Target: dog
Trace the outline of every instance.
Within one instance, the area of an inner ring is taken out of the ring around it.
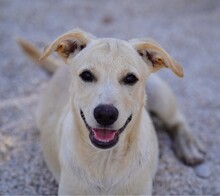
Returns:
[[[153,73],[163,68],[168,68],[179,77],[183,77],[183,71],[181,65],[175,62],[171,56],[157,43],[150,39],[135,39],[127,41],[110,38],[98,38],[79,29],[75,29],[60,36],[47,46],[42,54],[35,47],[25,40],[19,39],[18,43],[29,56],[51,73],[55,73],[41,99],[37,113],[37,126],[40,131],[43,150],[46,162],[49,168],[59,185],[58,195],[89,195],[137,195],[147,195],[152,193],[152,182],[157,169],[158,159],[158,144],[154,126],[150,117],[149,112],[156,114],[164,123],[173,139],[174,149],[179,158],[189,165],[199,164],[204,160],[205,152],[203,145],[191,132],[183,114],[178,109],[174,95],[168,85],[161,79]],[[55,50],[61,59],[62,63],[49,57]]]

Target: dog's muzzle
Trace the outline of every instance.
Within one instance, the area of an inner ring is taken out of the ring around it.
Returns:
[[[123,126],[119,130],[115,130],[104,128],[93,128],[89,126],[85,118],[85,116],[82,110],[80,110],[80,114],[86,126],[89,131],[89,137],[93,145],[97,147],[97,148],[106,149],[110,148],[116,145],[119,139],[120,134],[124,131],[128,124],[131,120],[132,119],[132,115],[130,115]]]

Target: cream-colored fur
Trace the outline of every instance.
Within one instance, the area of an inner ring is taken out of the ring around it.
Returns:
[[[176,106],[175,99],[169,87],[158,77],[150,74],[164,67],[170,68],[176,75],[182,77],[183,73],[181,66],[174,61],[157,43],[147,39],[126,41],[114,39],[100,39],[77,29],[59,37],[46,48],[41,58],[41,62],[37,60],[40,55],[36,48],[23,40],[17,40],[25,52],[52,73],[56,71],[41,99],[37,115],[37,125],[40,131],[44,154],[48,166],[59,184],[59,195],[67,194],[118,195],[151,194],[152,188],[152,181],[156,171],[158,159],[158,146],[155,131],[146,108],[158,115],[168,128],[174,140],[175,150],[178,156],[189,164],[195,164],[204,161],[204,150],[199,141],[195,139],[190,132],[183,116]],[[123,126],[130,115],[132,115],[132,119],[121,134],[116,145],[108,149],[100,149],[94,146],[90,141],[88,128],[83,120],[91,127],[95,128],[99,126],[94,117],[93,111],[100,104],[112,105],[118,109],[119,114],[111,129],[119,130]],[[83,81],[79,74],[86,70],[91,71],[95,78],[93,82]],[[55,50],[66,65],[61,66],[47,57]],[[139,79],[136,83],[129,85],[124,83],[123,79],[130,72]],[[79,111],[84,111],[84,120]],[[147,89],[147,97],[145,93],[145,85]]]

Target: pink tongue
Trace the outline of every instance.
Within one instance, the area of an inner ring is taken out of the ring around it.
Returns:
[[[116,130],[99,129],[98,129],[92,129],[92,130],[94,134],[95,139],[102,142],[108,142],[114,139],[115,135],[117,132]]]

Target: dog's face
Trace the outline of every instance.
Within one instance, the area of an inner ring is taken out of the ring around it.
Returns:
[[[174,62],[164,50],[157,44],[149,40],[141,41],[134,40],[129,42],[113,39],[98,39],[86,33],[79,31],[75,31],[64,35],[55,40],[46,50],[42,58],[46,57],[55,49],[63,60],[71,66],[72,71],[71,98],[74,112],[75,112],[85,128],[82,134],[84,138],[90,142],[96,147],[104,149],[110,148],[116,145],[119,140],[120,135],[125,132],[126,133],[128,128],[138,117],[145,104],[145,83],[149,74],[163,67],[163,66],[171,68],[177,75],[182,76],[182,71],[180,66]]]
[[[120,135],[127,127],[132,119],[136,117],[140,110],[144,106],[145,98],[145,92],[144,90],[146,78],[150,73],[150,71],[134,48],[126,42],[124,41],[112,39],[104,39],[100,40],[94,40],[76,56],[68,60],[72,67],[73,82],[72,83],[72,94],[74,106],[78,111],[86,126],[90,133],[90,140],[96,147],[103,148],[109,148],[115,145],[118,141]]]

